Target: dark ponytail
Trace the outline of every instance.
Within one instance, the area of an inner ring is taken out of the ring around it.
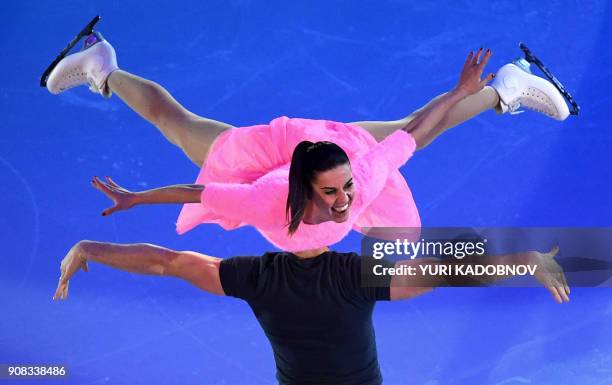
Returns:
[[[334,168],[340,165],[350,163],[347,154],[337,145],[330,142],[322,141],[314,143],[309,141],[302,141],[295,147],[292,157],[289,174],[289,189],[286,207],[286,212],[288,224],[288,231],[290,235],[296,231],[304,217],[306,205],[312,197],[312,183],[316,176],[316,173],[326,171]]]

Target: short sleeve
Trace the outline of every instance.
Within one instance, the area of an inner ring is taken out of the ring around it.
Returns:
[[[358,298],[362,301],[368,303],[379,301],[390,301],[391,276],[372,278],[372,267],[376,264],[381,264],[385,267],[392,267],[394,264],[386,260],[377,260],[371,257],[365,256],[360,256],[355,253],[350,253],[348,263],[348,271],[350,271],[350,287],[354,298]]]
[[[260,272],[261,257],[233,257],[222,259],[219,272],[221,284],[226,295],[247,300],[253,297],[257,290]]]

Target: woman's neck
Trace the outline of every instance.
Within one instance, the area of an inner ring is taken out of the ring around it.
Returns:
[[[305,250],[297,252],[293,252],[292,254],[296,255],[298,258],[303,259],[313,258],[318,256],[330,250],[329,249],[328,247],[324,247],[322,248],[321,248]]]
[[[307,204],[304,210],[304,215],[302,219],[302,222],[306,224],[313,225],[319,224],[324,222],[329,221],[329,219],[325,219],[319,216],[315,216],[314,212],[318,212],[319,211],[313,209],[313,205],[311,204]]]

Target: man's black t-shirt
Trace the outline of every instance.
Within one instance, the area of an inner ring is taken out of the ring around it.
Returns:
[[[301,259],[289,252],[265,253],[262,257],[236,257],[222,260],[220,268],[221,283],[226,294],[243,299],[249,304],[272,345],[277,369],[277,378],[281,384],[308,384],[361,385],[380,384],[382,380],[378,363],[372,317],[372,313],[376,300],[390,300],[390,287],[367,288],[361,286],[361,257],[354,253],[338,253],[330,251],[313,258]]]

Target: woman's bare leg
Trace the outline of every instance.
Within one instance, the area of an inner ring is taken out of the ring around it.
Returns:
[[[463,99],[450,109],[439,125],[433,128],[426,136],[430,139],[429,143],[446,130],[455,126],[489,109],[495,108],[499,103],[499,97],[496,91],[490,86],[486,86],[480,91]],[[394,121],[366,121],[352,123],[362,127],[367,130],[379,141],[395,131],[403,128],[420,113],[435,104],[442,95],[440,95],[421,108],[415,111],[405,118]]]
[[[199,116],[189,111],[174,99],[166,89],[154,82],[134,75],[122,70],[118,70],[111,73],[107,81],[110,88],[117,95],[129,106],[142,117],[158,128],[169,141],[181,148],[188,158],[198,166],[202,166],[206,158],[209,148],[218,135],[233,126],[228,124]]]

